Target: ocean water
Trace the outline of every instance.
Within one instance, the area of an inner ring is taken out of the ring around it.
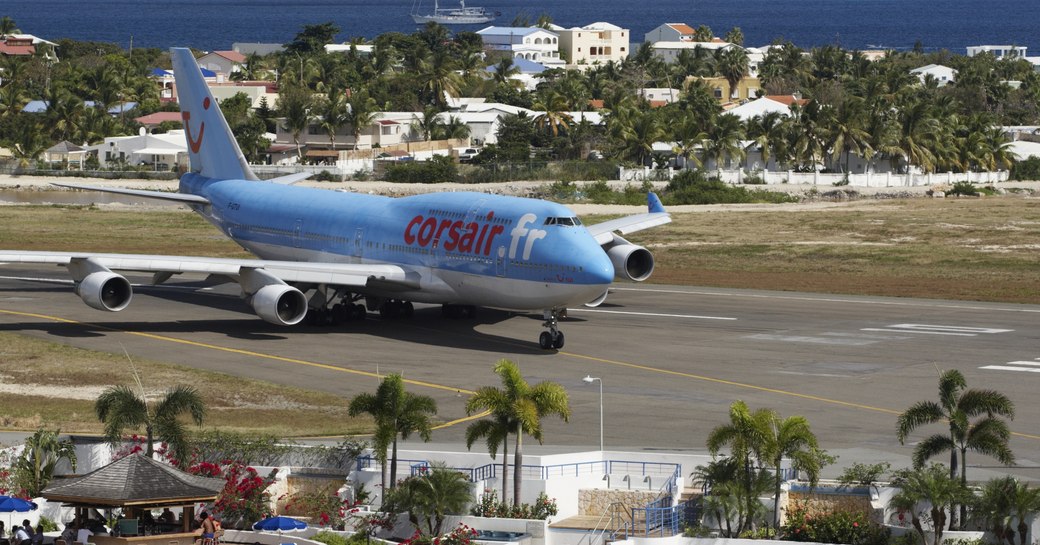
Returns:
[[[833,44],[851,49],[874,48],[908,49],[918,42],[927,50],[944,49],[963,55],[966,45],[1009,44],[1031,47],[1030,55],[1040,55],[1040,0],[1002,0],[996,3],[979,0],[474,0],[469,0],[469,6],[481,6],[502,13],[496,23],[507,27],[519,13],[534,21],[544,12],[557,24],[569,27],[604,21],[630,29],[635,42],[640,42],[645,33],[665,22],[684,22],[692,26],[707,25],[720,37],[733,27],[741,27],[747,46],[765,45],[781,37],[805,48]],[[11,16],[21,30],[49,39],[66,38],[115,42],[127,48],[132,35],[135,47],[189,46],[207,50],[230,48],[233,42],[288,42],[305,25],[332,21],[343,30],[338,37],[341,42],[357,36],[369,38],[391,31],[410,33],[418,29],[409,16],[415,1],[423,2],[420,12],[432,10],[431,0],[5,0],[0,3],[0,16]],[[453,26],[460,30],[479,30],[482,26]],[[442,7],[452,7],[454,0],[446,0]]]

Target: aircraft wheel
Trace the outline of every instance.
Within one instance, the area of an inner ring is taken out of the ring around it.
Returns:
[[[547,331],[543,331],[539,337],[539,346],[543,349],[547,350],[552,348],[553,343],[553,339],[551,334]]]
[[[562,331],[557,331],[556,334],[552,340],[552,348],[559,349],[563,348],[565,340],[564,335]]]
[[[363,320],[367,317],[367,312],[364,306],[359,304],[353,304],[352,307],[352,315],[354,319],[359,320]]]

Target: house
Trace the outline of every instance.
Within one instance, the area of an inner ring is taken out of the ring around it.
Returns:
[[[1007,57],[1027,57],[1027,46],[1001,45],[980,45],[978,46],[971,46],[967,47],[967,56],[972,57],[979,54],[988,53],[999,59]]]
[[[126,136],[108,137],[101,143],[85,147],[85,152],[96,155],[101,167],[108,167],[120,164],[152,166],[156,170],[170,170],[187,161],[187,146],[183,130],[172,130],[164,134],[142,134],[135,136]]]
[[[676,41],[665,41],[655,42],[651,44],[651,48],[655,54],[665,62],[670,64],[676,61],[681,51],[688,50],[692,52],[697,49],[701,49],[714,54],[722,50],[739,46],[716,38],[710,42]]]
[[[541,75],[546,69],[545,65],[519,57],[513,58],[513,66],[520,70],[518,73],[508,78],[517,82],[526,89],[532,91],[535,89],[540,80]],[[487,72],[493,74],[497,72],[498,67],[494,64],[486,68]]]
[[[551,67],[561,67],[564,63],[560,56],[559,49],[559,36],[555,32],[536,27],[501,27],[491,26],[477,32],[481,37],[486,48],[495,51],[507,53],[514,57],[518,57],[533,61]]]
[[[726,113],[735,115],[745,122],[756,117],[761,117],[769,113],[778,113],[784,116],[790,116],[791,112],[790,105],[768,96],[764,96],[737,106],[727,111]]]
[[[158,128],[163,123],[175,123],[182,124],[182,119],[181,112],[169,112],[161,111],[135,118],[136,122],[141,125],[150,132]]]
[[[242,65],[246,63],[246,55],[235,51],[213,51],[198,58],[197,61],[200,67],[227,76],[242,69]]]
[[[693,41],[695,33],[695,29],[684,23],[665,23],[652,30],[644,35],[644,42],[654,43],[659,42],[668,42]]]
[[[731,88],[729,81],[722,76],[693,78],[692,76],[686,80],[688,82],[693,79],[699,79],[704,81],[708,88],[712,90],[714,97],[724,104],[730,102],[741,102],[755,99],[762,93],[761,84],[758,78],[747,76],[738,81],[735,88]]]
[[[650,103],[651,106],[658,107],[678,101],[681,93],[680,89],[668,88],[643,88],[638,90],[639,95]]]
[[[32,56],[39,53],[52,61],[58,61],[55,51],[57,44],[30,34],[10,34],[0,38],[0,56]]]
[[[371,44],[356,44],[345,43],[341,44],[327,44],[324,46],[326,53],[347,53],[354,49],[360,57],[369,57],[374,53],[375,45]]]
[[[565,28],[555,25],[550,25],[550,29],[559,34],[559,50],[562,58],[566,59],[568,65],[590,65],[623,61],[628,55],[629,49],[630,31],[605,22],[597,22],[581,27]]]
[[[917,77],[923,84],[929,76],[935,79],[941,87],[953,82],[958,72],[954,69],[946,66],[934,64],[929,64],[912,70],[909,72]]]
[[[412,113],[407,111],[407,116],[400,113],[380,112],[369,126],[364,128],[355,143],[352,126],[346,125],[339,126],[335,133],[335,149],[327,131],[315,119],[299,135],[299,144],[307,148],[307,156],[321,160],[327,159],[327,154],[310,152],[321,152],[345,149],[370,149],[402,143],[408,134]],[[284,119],[279,119],[274,144],[295,145],[292,132],[284,127]]]

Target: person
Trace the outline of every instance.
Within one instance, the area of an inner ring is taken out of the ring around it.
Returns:
[[[13,541],[14,545],[31,545],[31,538],[26,528],[31,528],[28,520],[25,520],[22,526],[18,526],[15,531]]]
[[[43,527],[42,522],[39,522],[36,527],[34,532],[33,541],[34,545],[43,545],[44,535],[44,531]]]
[[[66,524],[60,538],[68,545],[71,545],[76,539],[76,530],[75,521],[71,521]]]
[[[168,524],[173,524],[175,521],[174,513],[168,508],[164,508],[159,518],[160,522]]]
[[[89,543],[90,539],[94,534],[87,526],[85,523],[79,523],[77,526],[76,542],[86,545],[85,544]]]
[[[207,539],[212,543],[215,537],[215,527],[214,522],[206,511],[202,511],[199,516],[202,542],[205,543]]]

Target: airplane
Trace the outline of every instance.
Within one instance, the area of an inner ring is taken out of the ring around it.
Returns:
[[[160,284],[180,273],[199,273],[237,283],[257,316],[269,323],[290,326],[309,318],[310,323],[341,323],[377,311],[385,317],[411,316],[415,303],[440,304],[446,317],[472,317],[477,306],[519,311],[542,311],[545,320],[538,341],[541,349],[561,349],[565,339],[558,322],[569,306],[602,304],[615,278],[639,282],[651,277],[655,261],[650,251],[620,236],[667,223],[671,220],[655,193],[648,193],[648,211],[585,227],[569,207],[544,200],[469,192],[433,193],[398,198],[293,186],[308,176],[305,172],[261,181],[251,170],[188,48],[171,49],[191,168],[180,178],[178,193],[62,184],[55,185],[124,194],[183,203],[258,259],[234,259],[182,256],[0,250],[0,262],[65,265],[75,283],[75,293],[90,307],[104,311],[121,311],[130,304],[133,292],[130,282],[116,271],[153,273],[152,284]]]

